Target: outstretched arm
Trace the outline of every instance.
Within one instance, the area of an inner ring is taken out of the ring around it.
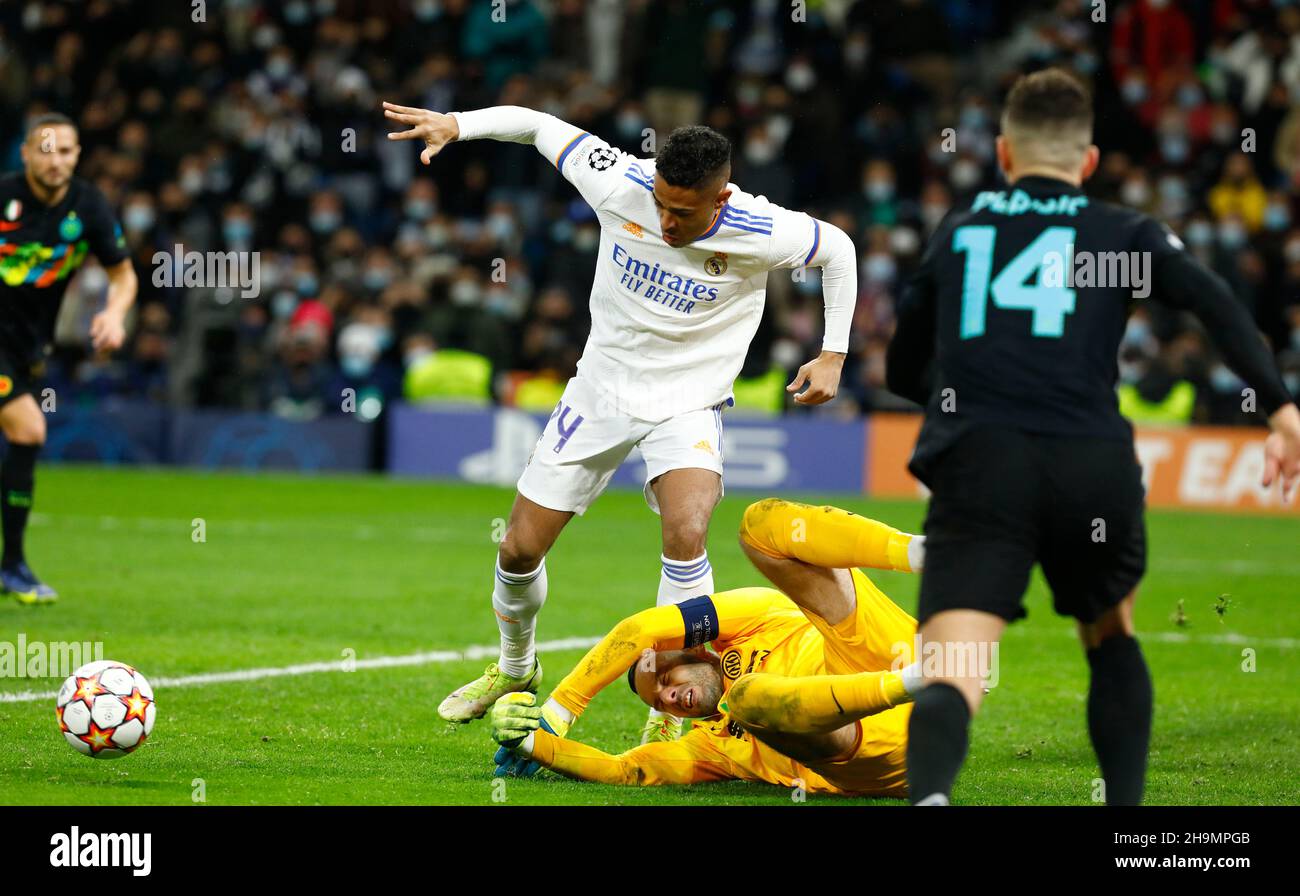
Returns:
[[[646,649],[658,651],[698,647],[716,639],[734,637],[757,619],[764,618],[774,601],[785,600],[782,596],[768,588],[741,588],[688,600],[678,604],[647,609],[623,620],[595,646],[555,688],[547,705],[556,704],[572,717],[580,715],[598,692],[611,683],[621,678]]]
[[[393,121],[411,126],[409,130],[389,133],[389,140],[422,140],[426,144],[420,158],[426,166],[449,142],[479,139],[487,139],[535,145],[540,153],[554,161],[563,149],[565,143],[584,132],[548,114],[517,106],[501,106],[466,112],[443,113],[384,102],[385,117]]]
[[[494,739],[514,752],[567,777],[608,784],[645,786],[663,784],[686,784],[731,778],[725,759],[708,744],[706,732],[694,730],[678,741],[647,744],[617,755],[611,755],[591,746],[555,736],[538,727],[537,715],[541,710],[531,705],[528,694],[511,694],[494,705],[491,715]]]
[[[488,139],[532,145],[574,185],[593,208],[598,208],[619,183],[617,162],[627,158],[600,139],[577,127],[549,114],[518,106],[499,106],[470,111],[443,113],[384,102],[384,115],[391,121],[410,126],[409,130],[389,133],[389,140],[422,140],[425,146],[421,154],[421,161],[427,165],[448,143],[479,139]],[[588,158],[595,153],[601,154],[594,160]]]

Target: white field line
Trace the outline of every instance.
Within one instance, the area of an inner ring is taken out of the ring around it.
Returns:
[[[476,645],[460,651],[445,650],[365,659],[307,663],[280,667],[267,667],[154,679],[153,684],[158,688],[178,688],[353,670],[404,667],[478,660],[495,656],[499,653],[499,645]],[[1136,636],[1141,640],[1168,643],[1209,643],[1292,649],[1300,648],[1300,638],[1258,638],[1235,633],[1209,634],[1169,632],[1140,633]],[[536,649],[538,653],[590,648],[600,641],[600,637],[577,637],[537,643]],[[0,692],[0,704],[27,702],[54,698],[55,691]],[[1076,637],[1071,629],[1055,629],[1061,636]],[[1014,637],[1023,628],[1007,630]]]
[[[217,532],[238,536],[268,536],[313,537],[322,531],[360,541],[389,540],[396,534],[415,541],[437,542],[464,536],[464,529],[415,525],[395,520],[373,525],[363,525],[315,517],[298,520],[259,520],[215,518],[204,522],[209,534]],[[172,534],[188,539],[192,531],[192,518],[172,517],[129,517],[108,515],[44,514],[38,512],[31,515],[29,524],[36,527],[57,527],[69,525],[108,532],[122,530],[130,532]]]
[[[1222,644],[1285,649],[1300,649],[1300,638],[1280,637],[1257,637],[1231,632],[1225,632],[1216,634],[1193,632],[1138,632],[1135,637],[1141,642]],[[1007,629],[1002,637],[1036,637],[1037,633],[1023,628],[1013,627]],[[1077,632],[1074,628],[1053,629],[1062,636],[1077,640]]]
[[[460,651],[445,650],[365,659],[307,663],[280,667],[268,667],[155,679],[151,681],[156,689],[189,687],[331,672],[413,666],[477,660],[498,656],[500,645],[479,645]],[[537,643],[536,649],[539,653],[590,648],[600,641],[599,637],[577,637]],[[20,692],[0,692],[0,703],[29,702],[54,698],[57,691],[24,691]]]

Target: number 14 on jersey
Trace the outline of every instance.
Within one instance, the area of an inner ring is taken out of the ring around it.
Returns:
[[[986,312],[989,295],[997,308],[1032,311],[1031,332],[1033,336],[1059,338],[1063,335],[1066,316],[1075,310],[1075,290],[1065,285],[1073,263],[1074,227],[1049,226],[994,276],[992,265],[997,228],[989,225],[968,225],[956,229],[953,234],[952,250],[966,253],[962,292],[961,338],[968,339],[983,335],[986,327]]]

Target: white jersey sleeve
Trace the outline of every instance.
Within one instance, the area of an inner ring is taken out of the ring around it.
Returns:
[[[571,182],[593,209],[601,210],[619,184],[616,175],[627,166],[631,157],[612,147],[602,139],[549,114],[518,106],[500,106],[466,112],[452,112],[460,128],[459,140],[488,139],[531,144]]]
[[[822,285],[825,319],[823,349],[846,354],[857,294],[857,265],[856,252],[851,238],[838,227],[800,212],[796,212],[771,205],[773,220],[769,262],[772,269],[787,269],[811,266],[822,268]]]

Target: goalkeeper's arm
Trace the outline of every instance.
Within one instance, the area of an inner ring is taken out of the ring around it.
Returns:
[[[618,755],[612,755],[590,746],[548,733],[541,725],[542,710],[530,693],[507,694],[492,707],[491,716],[494,738],[504,746],[551,770],[572,778],[616,785],[688,784],[732,778],[725,760],[706,742],[707,734],[694,729],[678,741],[645,744]]]

